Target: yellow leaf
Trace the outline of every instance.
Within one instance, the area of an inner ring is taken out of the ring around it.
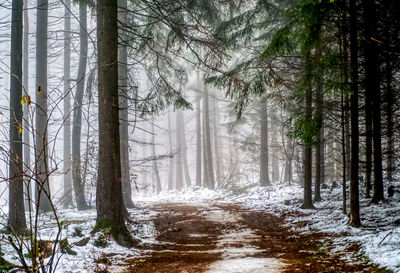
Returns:
[[[21,123],[20,123],[18,127],[18,131],[20,135],[23,131],[23,127]]]
[[[37,93],[40,94],[41,94],[42,90],[42,87],[40,86],[38,86]]]
[[[21,103],[22,106],[25,102],[26,104],[26,100],[25,96],[22,96]]]

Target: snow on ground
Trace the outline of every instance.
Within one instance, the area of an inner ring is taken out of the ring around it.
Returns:
[[[323,189],[321,194],[324,201],[315,204],[317,210],[306,210],[300,209],[301,202],[303,195],[303,190],[299,185],[287,186],[279,185],[270,187],[252,187],[245,189],[236,189],[232,191],[219,190],[215,191],[205,189],[195,188],[178,192],[171,192],[156,196],[142,196],[137,200],[165,202],[165,201],[202,203],[207,202],[232,202],[239,203],[249,208],[256,209],[262,209],[277,215],[287,215],[287,225],[293,229],[304,233],[321,231],[334,235],[331,236],[333,251],[346,255],[346,249],[355,243],[361,245],[360,254],[365,255],[373,262],[396,272],[400,272],[400,196],[395,196],[384,203],[370,205],[370,199],[360,198],[362,228],[353,228],[348,225],[348,216],[342,213],[342,189],[339,185],[332,189]],[[350,262],[364,262],[351,260],[351,255],[347,255]],[[346,211],[349,212],[349,206]]]
[[[300,186],[275,186],[273,187],[253,187],[231,191],[221,190],[216,191],[198,188],[187,189],[180,192],[174,191],[155,196],[137,195],[134,200],[138,206],[143,206],[138,211],[134,209],[130,211],[133,221],[131,228],[134,237],[143,243],[150,243],[155,242],[155,229],[150,219],[157,213],[145,207],[148,202],[185,202],[202,205],[214,202],[235,202],[252,209],[261,209],[279,215],[284,214],[287,218],[287,224],[290,228],[302,232],[322,231],[334,235],[330,238],[333,242],[333,250],[345,254],[345,249],[355,243],[361,244],[361,253],[369,258],[373,262],[399,273],[400,271],[400,198],[396,196],[378,205],[369,205],[369,200],[361,198],[361,215],[363,227],[359,229],[347,226],[348,217],[342,213],[341,188],[329,189],[322,190],[323,201],[316,204],[317,210],[304,210],[300,209],[303,191]],[[67,238],[77,255],[62,254],[56,272],[93,272],[97,269],[106,267],[93,261],[106,255],[112,258],[114,268],[108,268],[111,272],[116,272],[124,266],[118,267],[118,261],[122,261],[126,257],[139,257],[144,254],[133,248],[129,249],[122,247],[111,241],[107,247],[103,248],[93,245],[100,234],[93,235],[89,234],[95,223],[96,214],[94,210],[83,212],[78,212],[74,210],[60,210],[59,217],[64,223],[62,238]],[[54,238],[56,231],[54,219],[47,215],[41,218],[40,239],[50,239]],[[1,234],[1,251],[5,254],[5,258],[18,264],[15,254],[10,246],[4,243],[7,238]],[[253,264],[262,267],[264,261],[240,261],[240,257],[234,261],[239,264]],[[230,214],[222,217],[217,213],[208,217],[224,221],[232,221]],[[81,247],[73,245],[83,238],[90,238],[88,245]],[[1,210],[0,215],[0,225],[3,226],[6,222],[6,210]],[[210,272],[226,272],[220,270],[224,266],[216,264],[212,267]],[[77,229],[81,229],[81,237],[76,236]],[[220,263],[226,263],[223,259]],[[224,238],[220,238],[222,243]]]

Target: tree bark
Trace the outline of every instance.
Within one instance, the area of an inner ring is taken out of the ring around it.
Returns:
[[[272,174],[272,182],[279,182],[280,178],[279,167],[279,161],[278,154],[279,152],[278,147],[278,143],[276,135],[277,134],[276,129],[273,132],[271,143],[273,153],[272,151],[272,155],[272,171],[271,176]]]
[[[182,152],[183,166],[184,174],[186,185],[187,187],[191,187],[191,181],[188,164],[187,155],[187,147],[186,140],[185,125],[183,112],[181,109],[179,112],[181,124],[180,128],[180,132],[182,141]]]
[[[23,145],[24,167],[25,179],[24,183],[25,201],[25,210],[30,210],[31,208],[32,195],[31,184],[31,177],[32,173],[31,164],[31,152],[30,135],[32,131],[31,124],[31,120],[30,111],[27,102],[23,106],[23,120],[24,126],[23,135],[23,139],[24,147]],[[28,11],[29,9],[28,0],[24,0],[23,7],[24,8],[23,13],[23,91],[23,95],[30,97],[29,92],[29,25],[30,27],[29,20]]]
[[[321,195],[321,184],[325,182],[321,179],[323,179],[324,157],[324,147],[323,114],[323,80],[321,75],[317,75],[316,92],[316,116],[319,121],[318,127],[319,125],[319,131],[317,135],[316,145],[316,149],[315,154],[316,152],[315,169],[315,183],[314,202],[318,202],[322,200]],[[321,56],[318,56],[318,62]],[[317,73],[322,73],[321,71]],[[318,51],[320,50],[318,47]]]
[[[161,192],[162,188],[161,187],[161,183],[160,178],[157,161],[156,155],[155,144],[155,136],[154,123],[155,121],[153,117],[151,126],[152,140],[152,148],[153,166],[154,179],[155,189],[157,194]]]
[[[128,51],[125,39],[121,39],[118,51],[119,65],[118,64],[119,74],[119,88],[120,110],[119,114],[120,118],[120,134],[121,156],[122,187],[124,203],[127,208],[133,208],[134,204],[132,200],[132,190],[130,180],[129,153],[128,116],[128,71],[127,67],[128,59]],[[122,25],[126,25],[128,20],[127,15],[127,0],[119,0],[119,14],[118,12],[119,20]],[[119,33],[123,38],[123,32],[120,27]]]
[[[358,97],[358,52],[357,29],[356,0],[350,0],[350,40],[351,62],[351,91],[352,89],[351,100],[351,169],[350,192],[350,226],[361,227],[359,201],[359,183],[358,179],[359,163],[359,142]]]
[[[176,124],[175,128],[176,140],[176,160],[175,164],[176,180],[176,189],[180,191],[183,187],[183,159],[182,152],[183,154],[182,135],[180,131],[181,122],[179,113],[180,109],[176,110]]]
[[[262,100],[261,104],[260,113],[260,185],[263,186],[270,186],[271,184],[269,177],[269,168],[268,157],[269,159],[268,150],[268,143],[269,145],[268,136],[268,106],[267,101]]]
[[[170,153],[169,164],[169,170],[168,185],[168,189],[169,191],[173,190],[174,185],[173,180],[174,161],[173,149],[172,138],[172,129],[171,122],[170,111],[168,111],[168,130],[169,148]]]
[[[202,158],[201,151],[202,153],[201,140],[201,112],[200,103],[201,97],[197,97],[196,102],[196,186],[200,187],[202,186],[201,179],[202,178],[201,174],[202,162],[201,163]]]
[[[36,86],[37,90],[36,95],[36,118],[35,141],[35,173],[37,182],[36,185],[36,204],[38,205],[38,209],[45,212],[52,210],[51,199],[51,195],[49,183],[48,149],[47,127],[48,127],[47,99],[48,95],[47,88],[47,51],[48,7],[48,0],[37,0],[37,7],[36,42]]]
[[[216,178],[216,183],[219,183],[218,184],[222,182],[221,165],[222,158],[220,155],[220,148],[218,130],[219,130],[218,125],[219,120],[218,113],[218,105],[217,101],[215,97],[215,93],[214,91],[214,97],[212,98],[213,114],[213,129],[214,149],[215,158]]]
[[[213,161],[212,155],[211,138],[210,128],[209,107],[209,91],[207,86],[205,86],[204,89],[205,93],[203,102],[204,104],[204,117],[205,131],[205,135],[204,135],[206,143],[205,147],[206,155],[207,173],[209,182],[208,187],[211,189],[215,189],[215,182],[214,178]]]
[[[305,142],[304,145],[304,192],[303,203],[301,208],[306,209],[313,209],[314,207],[312,200],[312,144]],[[306,111],[306,120],[310,122],[312,118],[312,90],[311,73],[312,67],[311,69],[310,53],[308,53],[306,57],[305,71],[307,84],[305,97],[306,99],[306,103],[305,107]]]
[[[24,193],[23,182],[24,174],[23,161],[22,132],[19,130],[23,128],[23,111],[21,103],[22,89],[22,49],[23,27],[23,0],[12,0],[12,7],[11,34],[11,48],[10,93],[10,147],[9,170],[10,181],[9,184],[9,215],[8,222],[9,228],[14,232],[21,234],[26,227],[26,223],[24,205]]]
[[[85,196],[84,186],[82,182],[81,171],[81,138],[82,116],[82,107],[85,84],[87,60],[88,45],[87,30],[87,5],[85,1],[80,1],[79,4],[80,32],[80,51],[78,71],[77,85],[74,104],[73,117],[72,140],[72,178],[76,202],[77,202],[77,210],[84,210],[88,209]]]
[[[392,68],[391,57],[389,53],[387,53],[386,57],[386,113],[387,135],[387,149],[386,178],[389,183],[393,181],[394,157],[394,120],[393,116],[394,100],[394,96],[392,88],[392,82],[393,78],[392,73],[393,73]]]
[[[99,159],[98,178],[96,196],[96,204],[97,212],[96,229],[110,228],[111,233],[120,244],[125,244],[130,237],[125,225],[122,212],[124,207],[122,192],[121,162],[120,153],[119,120],[118,85],[118,37],[117,14],[117,1],[113,0],[98,0],[97,7],[97,27],[98,49],[98,70],[99,92]]]
[[[65,3],[64,30],[64,94],[63,105],[64,109],[63,116],[64,125],[63,134],[63,145],[64,171],[63,184],[64,188],[63,205],[65,209],[73,205],[72,195],[73,191],[72,182],[72,171],[71,164],[72,160],[71,151],[71,104],[71,90],[70,81],[71,75],[70,71],[71,55],[71,16],[70,12],[71,8],[71,0],[66,0]]]

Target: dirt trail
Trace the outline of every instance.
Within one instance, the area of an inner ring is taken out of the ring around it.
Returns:
[[[124,272],[137,272],[141,273],[170,272],[240,273],[261,272],[273,273],[280,272],[387,272],[366,263],[350,264],[338,255],[331,255],[329,247],[320,242],[327,234],[316,233],[309,235],[302,235],[291,231],[284,227],[284,219],[262,211],[245,209],[237,205],[229,204],[182,204],[164,203],[151,205],[151,209],[158,212],[153,220],[156,233],[156,242],[141,246],[144,257],[124,261],[130,266]],[[354,254],[355,259],[361,258]],[[348,249],[353,252],[357,249]]]

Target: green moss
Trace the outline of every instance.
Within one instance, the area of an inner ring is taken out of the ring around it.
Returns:
[[[107,235],[111,235],[117,243],[123,246],[127,246],[128,247],[134,245],[134,241],[131,236],[129,232],[124,224],[119,224],[115,223],[112,219],[104,218],[101,218],[97,219],[96,224],[92,232],[93,233],[95,233],[101,231],[108,237]]]

